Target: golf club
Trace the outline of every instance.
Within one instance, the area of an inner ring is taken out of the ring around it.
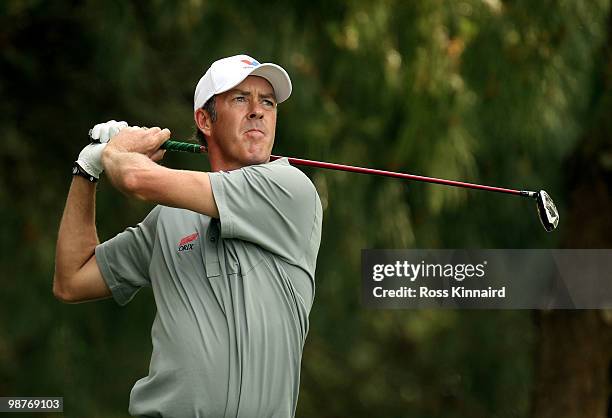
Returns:
[[[316,161],[290,157],[287,157],[291,164],[367,174],[398,178],[465,188],[484,190],[526,197],[535,199],[539,218],[545,230],[550,232],[558,226],[559,219],[559,215],[553,201],[546,191],[542,190],[538,192],[533,191],[517,190],[477,184],[429,177],[382,170]],[[197,144],[173,141],[169,140],[164,143],[161,148],[171,151],[175,151],[195,153],[206,153],[206,148]],[[284,157],[271,155],[269,160],[273,161]]]

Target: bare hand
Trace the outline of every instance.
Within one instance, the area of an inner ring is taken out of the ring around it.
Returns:
[[[117,151],[122,152],[133,152],[145,155],[153,161],[158,161],[162,159],[166,151],[159,148],[161,145],[170,138],[171,134],[170,130],[157,127],[149,128],[128,127],[121,130],[116,136],[112,138],[107,147],[107,152]]]

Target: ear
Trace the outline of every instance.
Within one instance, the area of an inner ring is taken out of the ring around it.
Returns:
[[[194,116],[195,122],[199,129],[203,132],[206,137],[210,137],[212,130],[212,121],[208,113],[201,108],[199,108],[194,112]]]

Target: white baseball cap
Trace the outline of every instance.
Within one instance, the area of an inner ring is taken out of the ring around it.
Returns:
[[[277,64],[269,63],[260,64],[258,61],[247,55],[236,55],[215,61],[197,83],[194,96],[194,111],[203,106],[212,96],[222,93],[231,89],[239,84],[250,75],[259,76],[264,78],[272,85],[278,103],[285,101],[290,95],[292,90],[292,86],[290,78],[287,72]]]

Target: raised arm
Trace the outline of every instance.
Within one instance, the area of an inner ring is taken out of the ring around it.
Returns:
[[[147,129],[118,126],[110,122],[94,126],[94,133],[103,143],[113,137],[110,143],[90,144],[79,154],[79,170],[85,173],[90,180],[77,176],[73,179],[60,225],[56,250],[56,261],[52,292],[60,300],[71,303],[102,299],[112,295],[99,269],[94,250],[99,243],[95,224],[95,181],[104,169],[113,185],[127,195],[154,203],[187,209],[213,217],[219,216],[213,196],[208,173],[180,170],[171,170],[155,163],[163,157],[165,151],[158,149],[170,136],[170,130],[155,128]],[[102,135],[95,129],[103,125]]]
[[[55,268],[53,283],[53,293],[59,299],[65,302],[79,302],[110,297],[111,293],[102,276],[98,267],[94,253],[98,240],[95,224],[95,200],[96,182],[102,172],[101,157],[102,151],[109,139],[128,124],[124,122],[117,122],[113,120],[105,123],[96,125],[92,130],[92,137],[102,143],[87,145],[81,152],[75,164],[75,174],[82,173],[83,177],[75,175],[72,181],[59,229],[56,249]]]
[[[84,178],[75,176],[73,179],[60,225],[57,242],[53,286],[53,293],[59,299],[68,303],[80,302],[110,297],[111,293],[102,277],[97,265],[94,253],[96,245],[99,243],[95,225],[95,185]]]
[[[213,195],[208,174],[203,172],[169,169],[153,162],[163,157],[164,151],[159,149],[162,143],[170,138],[170,131],[166,129],[154,128],[147,129],[135,128],[126,128],[113,138],[102,154],[102,162],[108,177],[114,186],[129,196],[161,205],[187,209],[212,217],[218,218],[218,210]]]

